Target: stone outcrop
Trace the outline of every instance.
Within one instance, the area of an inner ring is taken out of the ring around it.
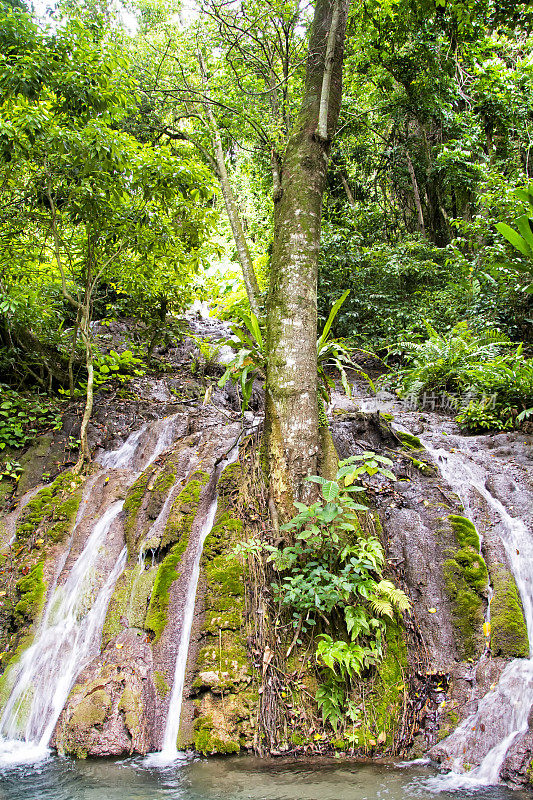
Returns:
[[[134,753],[145,754],[154,748],[154,726],[156,702],[156,691],[153,679],[153,662],[151,649],[147,642],[145,634],[134,629],[126,629],[111,641],[100,656],[93,660],[79,676],[58,722],[54,739],[54,743],[60,753],[80,757],[113,756],[130,755]]]

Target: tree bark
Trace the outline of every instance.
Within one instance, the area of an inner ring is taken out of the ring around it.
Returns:
[[[267,342],[266,421],[265,425],[271,494],[282,519],[291,516],[293,501],[307,499],[311,485],[305,482],[306,476],[317,473],[319,452],[319,429],[317,395],[317,278],[321,223],[322,198],[325,186],[330,142],[337,126],[342,90],[342,65],[348,0],[317,0],[308,55],[304,96],[296,127],[289,140],[282,166],[281,191],[275,213],[274,242],[267,310]],[[327,127],[318,133],[319,117],[326,115]],[[327,113],[324,109],[324,83],[327,87]]]

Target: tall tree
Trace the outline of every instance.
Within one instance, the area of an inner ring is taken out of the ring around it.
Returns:
[[[349,0],[317,0],[308,52],[305,88],[299,115],[286,149],[281,169],[281,188],[275,205],[274,240],[267,308],[267,335],[266,430],[272,500],[282,516],[290,513],[294,500],[306,499],[306,476],[317,473],[319,454],[319,421],[317,387],[317,279],[321,223],[322,200],[325,186],[330,145],[336,130],[342,95],[342,71],[345,33]]]

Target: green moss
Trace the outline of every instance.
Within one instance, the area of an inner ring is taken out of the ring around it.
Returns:
[[[194,730],[194,749],[199,752],[205,755],[238,753],[240,750],[240,742],[230,739],[223,739],[218,736],[215,731],[210,717],[200,717],[195,721]]]
[[[395,431],[395,433],[402,443],[403,446],[409,449],[416,450],[423,449],[423,445],[418,437],[406,432],[399,431]]]
[[[142,474],[131,486],[126,496],[124,503],[124,510],[125,514],[124,521],[124,529],[126,541],[128,549],[128,556],[131,558],[136,556],[137,523],[139,514],[149,479],[152,473],[151,468]]]
[[[28,634],[19,642],[15,651],[10,655],[9,651],[2,654],[5,663],[2,674],[0,676],[0,708],[4,707],[14,686],[17,675],[16,668],[24,652],[33,642],[33,635]]]
[[[485,643],[483,631],[485,594],[488,582],[488,571],[484,560],[479,551],[480,542],[476,527],[466,518],[456,515],[451,515],[448,517],[458,548],[449,552],[450,557],[443,564],[445,587],[452,606],[452,624],[454,629],[456,644],[460,658],[469,659],[480,657]]]
[[[429,464],[425,461],[423,461],[408,453],[404,455],[412,462],[413,467],[426,476],[430,476],[435,475],[437,471],[435,466]]]
[[[40,612],[44,603],[46,586],[43,575],[43,570],[44,562],[40,561],[29,573],[18,581],[15,588],[21,597],[15,606],[14,613],[14,619],[17,625],[20,626],[33,622]]]
[[[182,556],[188,542],[184,541],[173,546],[162,562],[157,573],[144,625],[146,629],[153,632],[155,636],[155,642],[159,639],[166,625],[168,608],[170,597],[170,588],[172,584],[179,576],[177,569],[181,561]]]
[[[104,645],[121,632],[124,626],[120,619],[126,618],[130,627],[143,629],[145,621],[147,610],[157,573],[157,567],[150,567],[141,571],[140,565],[135,561],[135,565],[126,568],[117,582],[110,600],[103,629],[102,640]]]
[[[89,730],[93,726],[103,724],[111,707],[112,703],[110,696],[106,693],[104,689],[98,689],[84,697],[76,707],[69,721],[69,726],[75,732],[81,732]]]
[[[41,490],[31,499],[22,512],[17,528],[16,535],[17,541],[21,542],[37,531],[48,517],[55,524],[50,527],[48,532],[52,541],[58,541],[68,532],[77,512],[81,498],[81,493],[70,496],[79,489],[83,479],[79,476],[75,476],[68,470],[56,478],[54,482]]]
[[[243,616],[242,611],[228,610],[224,612],[216,610],[209,610],[206,614],[203,629],[206,633],[210,633],[214,635],[218,634],[218,630],[238,630],[242,627],[243,621]]]
[[[522,606],[514,579],[510,572],[500,565],[492,573],[493,595],[491,602],[491,650],[493,655],[508,658],[529,658],[529,646],[526,623],[524,619]]]
[[[170,688],[165,676],[160,671],[154,671],[153,675],[155,687],[158,695],[162,700],[170,693]]]
[[[378,668],[370,693],[364,692],[364,703],[367,707],[367,711],[362,720],[362,724],[358,733],[360,742],[363,747],[368,747],[371,741],[377,741],[380,735],[385,735],[384,747],[391,747],[394,743],[396,735],[401,725],[408,670],[408,653],[403,630],[399,624],[388,622],[386,630],[386,650],[384,658]]]
[[[191,477],[172,505],[161,541],[161,547],[165,548],[169,543],[180,542],[184,540],[188,541],[194,519],[197,512],[201,492],[209,480],[209,476],[205,472],[197,471]]]
[[[52,542],[60,542],[69,534],[75,522],[81,499],[81,491],[72,496],[56,507],[53,513],[54,524],[47,531],[48,536]]]
[[[124,719],[126,726],[131,734],[139,732],[140,726],[140,720],[142,712],[142,707],[140,691],[135,691],[127,686],[124,690],[119,702],[118,709],[124,712]]]
[[[251,676],[245,644],[239,633],[227,630],[216,636],[206,636],[206,643],[200,650],[197,660],[197,668],[198,674],[193,683],[193,688],[197,690],[208,688],[220,693],[235,689],[240,684],[247,684]],[[200,673],[213,673],[217,676],[217,680],[211,680],[205,683]]]
[[[479,552],[480,550],[480,541],[478,533],[473,523],[465,517],[457,515],[448,515],[448,521],[449,521],[455,536],[455,538],[460,547],[464,547],[468,546]]]
[[[161,563],[156,576],[145,621],[145,628],[153,632],[156,641],[160,638],[167,621],[167,614],[172,583],[179,577],[178,566],[187,547],[193,522],[197,512],[201,492],[209,477],[204,473],[196,472],[174,501],[161,543],[162,547],[169,542],[175,542]]]

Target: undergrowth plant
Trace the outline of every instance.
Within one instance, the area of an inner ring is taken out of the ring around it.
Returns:
[[[320,496],[313,504],[294,503],[298,513],[280,529],[292,538],[293,544],[278,547],[254,541],[238,545],[238,554],[267,552],[278,578],[272,585],[274,599],[291,617],[297,643],[303,643],[298,637],[315,628],[321,631],[317,636],[316,660],[324,679],[316,694],[316,699],[324,720],[336,730],[341,718],[348,713],[350,684],[365,671],[379,664],[384,654],[385,621],[410,608],[408,597],[389,580],[384,579],[385,555],[379,538],[365,531],[361,524],[361,516],[367,514],[368,507],[356,498],[365,491],[359,482],[362,475],[369,476],[379,473],[391,480],[396,478],[389,468],[393,463],[387,458],[368,451],[340,463],[335,480],[327,480],[320,476],[311,476],[309,480],[320,485]]]
[[[236,326],[232,326],[233,336],[224,342],[236,351],[235,357],[228,363],[226,370],[217,384],[222,388],[230,378],[241,390],[243,412],[247,407],[250,400],[254,382],[258,378],[265,378],[266,372],[267,354],[260,320],[252,311],[249,316],[245,314],[239,314],[246,328],[245,332]],[[329,373],[333,370],[339,374],[341,382],[347,396],[351,397],[351,388],[347,373],[348,369],[356,372],[367,381],[374,391],[374,386],[370,378],[352,359],[354,348],[345,340],[331,337],[331,329],[336,316],[351,290],[347,290],[335,303],[331,309],[323,329],[317,340],[317,365],[319,392],[319,410],[323,423],[325,415],[324,404],[330,401],[331,390],[335,387],[335,382]],[[358,351],[373,356],[365,351]]]
[[[399,344],[410,364],[386,380],[397,389],[400,396],[419,403],[425,393],[443,392],[450,399],[451,403],[459,412],[457,419],[462,426],[473,431],[511,429],[533,415],[533,361],[524,356],[521,344],[517,348],[504,334],[492,329],[479,333],[471,329],[466,322],[460,322],[448,334],[440,334],[427,323],[428,338],[423,342],[407,342]]]
[[[21,394],[4,385],[0,385],[0,451],[7,449],[19,449],[24,447],[32,441],[37,434],[49,428],[58,429],[61,425],[61,416],[58,404],[49,398],[38,395]]]

